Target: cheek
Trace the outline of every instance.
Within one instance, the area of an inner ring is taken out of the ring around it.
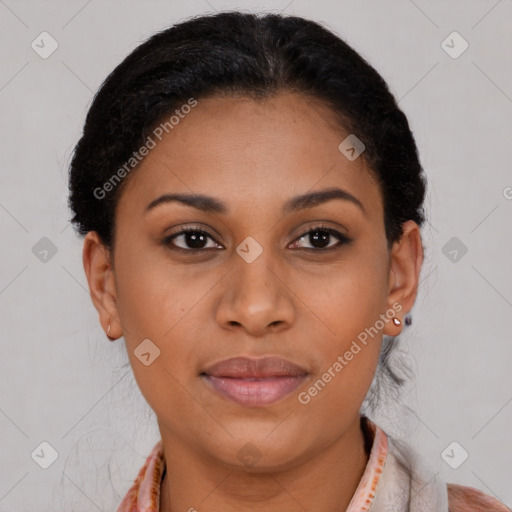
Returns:
[[[317,371],[298,398],[299,403],[305,407],[305,413],[326,432],[337,432],[359,411],[371,385],[377,367],[381,346],[382,336],[380,330],[372,330],[381,313],[380,309],[371,305],[372,297],[360,292],[357,300],[350,297],[338,299],[338,303],[326,303],[322,313],[334,334],[323,328],[329,335],[317,337],[312,352],[317,360]]]
[[[121,258],[116,267],[116,287],[118,295],[117,304],[126,343],[126,347],[135,379],[142,394],[152,409],[160,416],[169,408],[178,408],[185,417],[192,406],[190,396],[184,389],[191,373],[195,368],[194,333],[197,329],[197,313],[194,308],[204,295],[204,288],[199,281],[193,281],[179,269],[170,265],[162,258],[143,258],[139,257]]]
[[[329,275],[315,280],[315,286],[307,280],[303,281],[300,292],[314,314],[307,313],[308,319],[304,322],[318,324],[318,334],[315,345],[315,355],[318,359],[319,375],[322,382],[329,382],[325,387],[327,392],[321,391],[325,399],[331,399],[341,405],[363,398],[371,383],[379,358],[384,323],[380,315],[386,311],[387,287],[387,276],[383,267],[373,258],[363,255],[359,258],[354,258],[340,266],[334,266]]]
[[[194,294],[186,275],[186,270],[176,265],[171,265],[156,248],[142,247],[137,249],[133,247],[130,254],[126,250],[116,262],[116,279],[117,305],[122,324],[126,329],[132,338],[137,337],[161,339],[190,309]]]
[[[167,372],[174,376],[181,382],[189,378],[197,363],[198,345],[205,336],[205,328],[211,320],[211,312],[207,309],[208,301],[207,291],[214,288],[222,276],[220,272],[204,270],[201,274],[197,267],[171,264],[167,258],[147,256],[143,257],[121,258],[116,267],[116,287],[118,294],[117,304],[126,343],[134,372],[141,388],[157,389],[167,382],[167,386],[176,384]],[[148,338],[159,349],[159,355],[149,373],[142,366],[135,353],[140,352],[139,345]],[[145,251],[136,251],[140,255]],[[152,252],[146,249],[146,254]]]
[[[361,331],[375,324],[380,314],[384,312],[387,302],[387,285],[388,277],[385,269],[377,257],[361,255],[355,253],[344,261],[331,266],[328,272],[323,271],[314,276],[306,273],[296,273],[294,291],[302,300],[305,306],[312,313],[307,313],[307,322],[318,322],[319,328],[333,340],[339,340],[335,344],[339,346],[356,337]]]

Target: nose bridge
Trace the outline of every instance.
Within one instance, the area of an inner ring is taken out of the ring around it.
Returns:
[[[292,301],[282,280],[279,276],[278,266],[271,248],[266,248],[253,237],[247,237],[238,245],[227,285],[229,289],[223,295],[218,313],[218,319],[221,323],[232,325],[241,324],[248,330],[256,332],[264,329],[271,325],[291,322],[293,311]]]
[[[258,242],[252,237],[248,237],[235,249],[239,260],[235,262],[233,270],[234,274],[232,284],[235,288],[236,295],[246,301],[252,303],[252,307],[261,309],[270,308],[272,303],[276,302],[279,294],[276,275],[272,268],[272,251],[269,247],[265,247]]]

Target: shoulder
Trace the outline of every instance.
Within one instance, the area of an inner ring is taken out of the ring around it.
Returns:
[[[475,488],[452,483],[447,483],[448,498],[449,508],[449,512],[511,512],[511,510],[502,503],[496,499]]]

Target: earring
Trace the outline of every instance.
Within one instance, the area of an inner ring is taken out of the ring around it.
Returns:
[[[401,325],[401,321],[398,318],[394,317],[393,319],[393,323],[397,326]]]
[[[115,341],[115,339],[110,337],[110,334],[111,326],[109,323],[107,331],[107,336],[111,342]]]

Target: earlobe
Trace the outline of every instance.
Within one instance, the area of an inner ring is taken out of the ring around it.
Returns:
[[[116,299],[116,293],[114,277],[110,259],[110,253],[101,240],[96,232],[90,230],[87,234],[84,240],[83,251],[83,264],[89,287],[92,302],[99,314],[100,322],[109,339],[116,339],[122,335],[122,329],[119,320]],[[107,332],[109,324],[111,329]]]
[[[388,322],[384,330],[384,334],[392,336],[397,336],[400,332],[404,324],[404,320],[406,313],[412,309],[416,298],[419,284],[419,277],[423,260],[423,248],[421,238],[420,228],[416,222],[409,220],[403,224],[403,231],[401,239],[394,244],[391,250],[390,259],[390,267],[388,287],[388,308],[393,309],[397,311],[396,316],[400,322],[399,326],[394,322]]]

